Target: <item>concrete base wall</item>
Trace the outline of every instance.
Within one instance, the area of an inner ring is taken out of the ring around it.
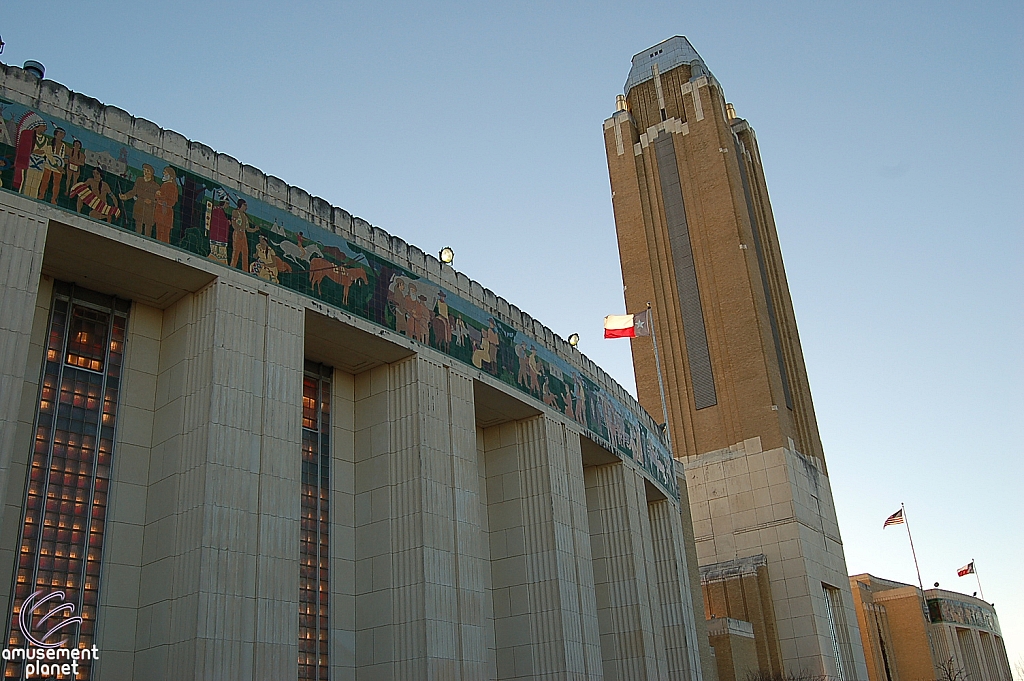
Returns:
[[[850,659],[844,678],[864,681],[868,676],[828,477],[818,459],[807,457],[788,447],[763,451],[758,437],[729,448],[695,457],[686,463],[686,476],[699,565],[703,566],[761,554],[767,557],[769,584],[785,673],[806,673],[840,678],[826,607],[824,585],[838,589],[843,606],[836,616],[845,623]],[[714,616],[735,616],[716,612]]]

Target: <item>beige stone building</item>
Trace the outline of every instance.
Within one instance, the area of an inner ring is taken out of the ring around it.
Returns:
[[[634,339],[632,347],[640,403],[658,420],[668,422],[674,453],[685,469],[699,565],[706,574],[705,603],[707,617],[752,621],[761,669],[786,673],[824,675],[844,681],[864,681],[867,675],[839,530],[762,164],[753,130],[727,103],[721,86],[685,37],[676,36],[635,55],[616,113],[603,123],[627,311],[637,313],[652,303],[668,413],[664,415],[651,337]],[[756,561],[763,561],[765,576],[758,579]],[[734,586],[720,589],[714,585],[731,579]]]
[[[976,597],[937,588],[921,591],[918,587],[861,573],[850,578],[870,681],[1012,681],[1010,667],[996,613],[992,605]]]
[[[395,236],[224,154],[15,67],[2,67],[0,93],[14,164],[0,171],[0,464],[0,602],[4,608],[3,675],[111,680],[458,679],[714,679],[701,615],[700,586],[682,475],[653,419],[593,362],[506,300]],[[110,156],[124,167],[80,166],[59,143],[58,128],[96,158]],[[785,471],[803,455],[776,448],[770,475]],[[50,645],[65,657],[37,659]]]

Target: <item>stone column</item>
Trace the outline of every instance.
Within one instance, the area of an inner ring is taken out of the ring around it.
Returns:
[[[453,559],[456,588],[456,649],[461,669],[460,679],[472,680],[494,678],[494,666],[487,652],[493,647],[493,629],[490,624],[489,577],[489,557],[485,531],[486,525],[485,510],[481,500],[481,476],[476,444],[476,422],[472,379],[449,370],[447,374],[450,418],[452,500],[454,511],[453,535],[455,548]]]
[[[590,538],[586,523],[579,435],[544,415],[485,430],[485,458],[497,672],[499,679],[601,679],[601,671],[594,581],[590,561]]]
[[[260,344],[256,349],[262,361],[262,375],[254,376],[260,383],[262,399],[258,428],[259,440],[256,554],[253,679],[286,679],[295,675],[298,653],[299,541],[301,494],[301,438],[304,355],[304,310],[296,305],[260,294],[257,304],[264,303],[266,321]]]
[[[354,376],[335,368],[332,381],[331,424],[332,450],[330,478],[331,498],[330,551],[331,555],[330,586],[330,654],[331,678],[340,681],[352,681],[356,678],[355,587],[355,456],[354,433],[355,425]]]
[[[152,437],[163,315],[160,310],[136,303],[129,314],[117,418],[117,425],[108,501],[95,642],[102,654],[93,665],[93,676],[97,679],[134,677],[141,575]]]
[[[30,447],[32,423],[19,425],[18,420],[36,302],[39,287],[43,253],[48,223],[5,204],[0,205],[0,271],[3,275],[4,285],[0,290],[0,510],[7,502],[21,504],[20,489],[15,490],[16,501],[8,498],[8,479],[15,443],[25,441]],[[35,366],[33,374],[39,374],[39,367]],[[5,553],[4,558],[14,558]]]
[[[485,599],[486,565],[476,465],[475,420],[471,380],[449,367],[421,355],[356,376],[355,394],[356,634],[356,662],[360,672],[375,678],[482,679],[487,659]]]
[[[137,667],[149,679],[217,678],[226,680],[294,676],[297,657],[298,585],[298,538],[300,497],[301,389],[303,360],[302,311],[258,292],[219,280],[165,311],[155,416],[141,588]]]
[[[665,650],[668,678],[693,681],[699,681],[702,677],[696,636],[695,605],[692,601],[679,508],[669,500],[663,498],[649,503],[648,509],[652,534],[657,586],[664,630]],[[699,616],[704,617],[703,606],[701,602]]]
[[[40,371],[46,346],[52,287],[52,280],[44,276],[39,282],[39,292],[29,313],[32,317],[32,336],[30,340],[10,328],[19,325],[16,319],[7,318],[0,320],[0,344],[3,348],[4,363],[0,368],[0,444],[0,459],[4,468],[0,472],[0,601],[6,618],[9,614],[10,600],[17,560],[29,461],[33,448],[33,432],[38,404]],[[18,291],[2,290],[4,309],[17,304]],[[7,260],[7,247],[0,249],[0,265],[7,267],[16,265]],[[0,626],[5,631],[9,621],[4,621]],[[25,356],[18,361],[19,354]]]
[[[585,468],[586,492],[594,561],[594,571],[604,673],[607,681],[619,681],[666,678],[668,673],[664,651],[664,639],[656,584],[653,579],[653,561],[650,526],[643,479],[620,462]]]

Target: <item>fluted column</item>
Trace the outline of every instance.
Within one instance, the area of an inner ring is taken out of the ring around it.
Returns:
[[[8,499],[8,477],[16,441],[30,448],[32,423],[18,425],[32,325],[40,279],[43,252],[47,229],[47,222],[5,205],[0,205],[0,270],[4,275],[4,285],[0,290],[0,513],[7,502],[21,506],[21,489],[14,489],[12,498]],[[13,562],[13,553],[4,552],[4,565]],[[39,372],[39,365],[28,369],[34,378]],[[6,583],[0,588],[7,595],[9,587]],[[49,306],[48,299],[43,305]]]
[[[221,679],[282,678],[296,674],[298,631],[298,542],[301,458],[302,310],[255,291],[219,280],[165,311],[160,361],[140,593],[137,671],[152,679]]]
[[[295,675],[298,653],[299,559],[298,552],[300,521],[302,396],[304,357],[303,327],[304,311],[297,306],[260,295],[265,306],[266,316],[262,346],[257,349],[262,359],[262,375],[255,377],[262,382],[259,440],[256,555],[253,678],[284,679]]]
[[[679,509],[666,499],[649,502],[648,507],[652,535],[657,589],[661,606],[662,622],[664,629],[665,651],[668,679],[700,681],[702,677],[695,633],[695,605],[692,601],[686,564],[683,531],[680,521]],[[704,617],[701,603],[700,617]]]
[[[475,440],[475,420],[471,380],[450,367],[419,356],[356,377],[355,493],[356,531],[356,661],[359,674],[368,678],[467,679],[486,678],[487,649],[484,601],[486,579]]]
[[[636,473],[621,463],[585,468],[586,492],[594,560],[594,570],[604,675],[608,681],[666,678],[667,672],[661,614],[653,571],[654,561],[644,482]]]
[[[497,670],[499,679],[601,679],[596,607],[590,558],[590,539],[586,524],[579,435],[546,416],[537,417],[488,429],[485,451]]]

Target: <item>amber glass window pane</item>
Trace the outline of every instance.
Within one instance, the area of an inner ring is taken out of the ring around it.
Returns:
[[[62,600],[49,603],[32,617],[32,634],[41,636],[62,619],[81,616],[83,622],[62,628],[48,639],[49,643],[62,642],[69,647],[89,647],[93,644],[107,500],[117,406],[117,383],[109,370],[121,367],[124,352],[127,305],[108,297],[110,307],[101,310],[95,302],[106,297],[89,292],[88,303],[76,299],[74,286],[57,282],[51,307],[50,325],[42,368],[33,447],[23,509],[13,604],[5,622],[9,646],[26,647],[17,622],[22,606],[35,593],[63,592]],[[3,679],[24,679],[22,662],[0,662]],[[74,612],[62,611],[39,626],[39,621],[55,604],[72,603]],[[91,679],[91,664],[81,663],[77,679]]]
[[[110,328],[110,314],[85,307],[75,306],[72,311],[72,317],[67,342],[67,364],[93,371],[102,371],[105,361]]]
[[[329,583],[327,566],[330,560],[329,545],[329,500],[330,496],[329,473],[330,448],[329,441],[330,416],[331,369],[307,361],[303,387],[303,397],[301,463],[300,533],[299,656],[299,681],[320,681],[329,679],[328,638]]]

